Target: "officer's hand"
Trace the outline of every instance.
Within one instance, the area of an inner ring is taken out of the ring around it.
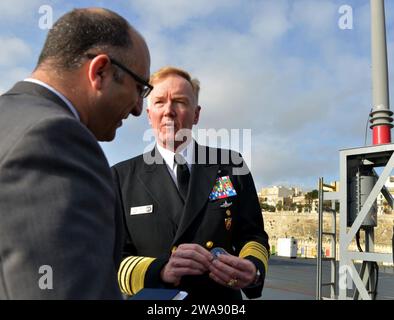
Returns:
[[[256,268],[254,264],[249,260],[240,258],[229,254],[221,254],[218,258],[213,261],[210,267],[210,272],[209,276],[216,282],[224,286],[230,287],[234,289],[241,289],[246,287],[254,283],[256,276]]]
[[[186,275],[200,275],[208,271],[212,260],[213,260],[211,253],[201,246],[197,244],[181,244],[172,254],[168,262],[162,270],[161,273],[161,278],[164,282],[173,284],[178,285],[182,277]]]

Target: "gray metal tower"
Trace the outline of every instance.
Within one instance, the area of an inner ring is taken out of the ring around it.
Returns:
[[[374,251],[375,239],[375,228],[378,222],[377,217],[377,198],[381,192],[392,209],[394,200],[384,185],[394,167],[394,144],[391,144],[392,113],[389,107],[389,95],[384,0],[370,0],[371,10],[371,44],[373,107],[371,115],[372,142],[373,146],[340,150],[340,178],[339,191],[324,193],[323,178],[319,182],[319,217],[317,271],[317,299],[322,299],[322,287],[329,285],[331,289],[330,299],[360,299],[371,300],[376,299],[379,271],[379,262],[393,263],[393,253],[378,253]],[[334,244],[336,239],[335,218],[335,203],[338,199],[340,204],[339,231],[339,282],[336,276],[336,250],[332,257],[324,258],[321,251],[323,235],[330,235]],[[331,200],[333,205],[331,210],[334,214],[332,223],[333,227],[331,232],[323,232],[323,212],[330,209],[323,209],[323,200]],[[331,261],[331,280],[327,283],[322,283],[322,263],[323,259]],[[350,250],[351,243],[356,243],[358,251]],[[361,236],[364,236],[364,249],[361,244]],[[357,262],[361,262],[361,266],[357,269]],[[337,286],[340,292],[337,297]],[[377,172],[381,172],[380,176]]]
[[[373,105],[373,109],[371,113],[371,127],[373,131],[373,146],[368,147],[340,150],[340,188],[339,192],[340,206],[339,251],[340,255],[339,264],[339,299],[375,299],[379,272],[378,262],[393,262],[393,253],[375,253],[374,248],[374,242],[375,238],[374,229],[377,225],[377,211],[376,200],[380,192],[384,195],[391,207],[393,207],[393,200],[389,192],[385,189],[384,184],[394,168],[394,146],[391,142],[392,113],[389,109],[389,101],[385,21],[384,0],[371,0],[371,41]],[[351,251],[349,247],[355,241],[359,251]],[[358,271],[355,265],[356,260],[362,262],[361,267]],[[360,235],[364,235],[364,248],[361,247]],[[376,173],[383,169],[381,175]]]

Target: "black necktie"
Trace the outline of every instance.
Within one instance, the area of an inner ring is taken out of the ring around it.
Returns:
[[[185,202],[187,195],[189,182],[190,174],[189,170],[187,166],[186,161],[183,156],[179,154],[175,154],[174,159],[174,160],[177,165],[177,178],[178,188],[182,198],[184,202]]]

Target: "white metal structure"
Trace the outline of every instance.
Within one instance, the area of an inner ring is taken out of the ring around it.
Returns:
[[[297,256],[297,247],[298,243],[296,239],[292,237],[290,238],[278,238],[277,245],[277,255],[280,256],[285,257],[296,258]]]
[[[371,272],[372,263],[377,262],[385,262],[389,263],[393,261],[393,253],[378,253],[374,252],[374,230],[373,226],[364,226],[366,238],[365,241],[365,250],[362,252],[349,250],[349,246],[356,236],[356,234],[363,226],[364,221],[366,220],[380,192],[384,194],[390,206],[393,207],[393,200],[387,190],[385,189],[384,184],[394,168],[394,144],[387,144],[368,147],[348,149],[340,151],[340,210],[339,249],[340,253],[339,274],[339,299],[364,299],[368,300],[373,299],[371,292],[373,285],[376,280]],[[350,181],[357,173],[360,168],[371,170],[377,175],[377,181],[363,204],[360,203],[360,209],[354,221],[349,221],[350,211],[349,204],[352,196],[349,189]],[[363,261],[362,267],[359,273],[354,264],[355,261]],[[378,176],[373,168],[384,168],[380,176]],[[356,291],[354,296],[350,297],[348,293],[353,286]]]

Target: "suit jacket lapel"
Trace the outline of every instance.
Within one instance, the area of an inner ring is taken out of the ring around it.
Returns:
[[[149,154],[150,156],[149,163],[144,162],[144,171],[140,172],[139,178],[147,190],[150,195],[161,207],[160,212],[164,212],[173,223],[175,223],[174,217],[182,210],[183,204],[178,194],[178,191],[172,179],[164,161],[164,160],[155,147]]]
[[[74,117],[74,115],[65,102],[57,95],[46,88],[38,84],[26,81],[21,81],[16,83],[12,89],[5,93],[5,95],[24,94],[28,94],[41,97],[49,100],[60,106]]]
[[[200,146],[196,143],[195,163],[192,166],[190,181],[189,191],[178,230],[174,239],[173,244],[174,245],[180,240],[183,242],[188,242],[187,238],[181,240],[182,236],[194,236],[191,234],[186,232],[192,225],[193,222],[201,211],[204,205],[208,200],[209,195],[214,185],[217,175],[219,164],[209,164],[209,160],[204,163],[206,164],[201,164],[197,163],[199,158],[198,155],[202,153],[208,156],[208,148]]]

